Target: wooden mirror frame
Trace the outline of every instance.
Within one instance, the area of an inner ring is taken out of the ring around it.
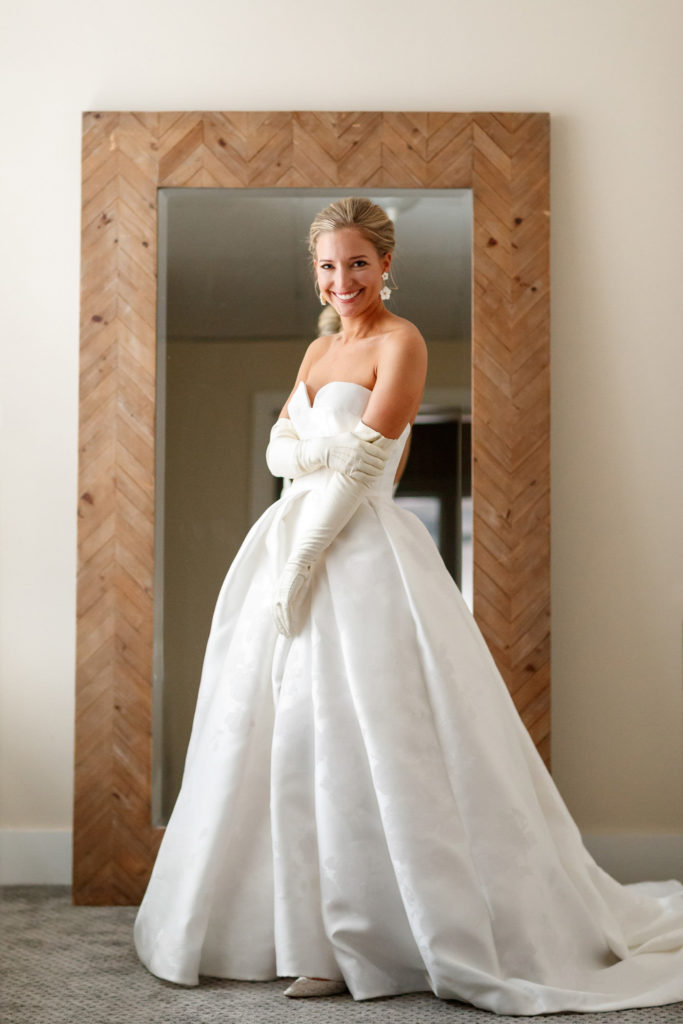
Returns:
[[[550,765],[549,336],[549,115],[545,113],[220,112],[88,112],[83,115],[76,710],[73,900],[80,904],[137,904],[143,895],[163,831],[151,825],[152,704],[157,192],[161,187],[326,188],[467,188],[473,191],[473,386],[474,614],[523,719],[546,764]]]

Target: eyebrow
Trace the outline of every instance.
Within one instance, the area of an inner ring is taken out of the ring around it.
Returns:
[[[347,258],[353,260],[360,258],[367,258],[367,254],[359,254],[351,256]],[[327,258],[321,257],[317,262],[334,262],[333,258]]]

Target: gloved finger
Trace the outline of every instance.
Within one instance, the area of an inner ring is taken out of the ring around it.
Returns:
[[[289,638],[290,634],[290,625],[289,618],[286,607],[284,607],[280,601],[277,601],[273,609],[274,616],[276,627],[279,633],[283,635],[284,637]]]
[[[386,460],[377,458],[377,457],[369,455],[356,460],[359,464],[363,465],[379,473],[383,470]]]
[[[338,468],[340,471],[348,473],[356,470],[360,470],[374,476],[381,474],[384,468],[386,460],[378,458],[373,455],[367,456],[360,452],[352,454],[353,456],[340,461],[331,468]]]
[[[370,442],[360,442],[360,451],[362,451],[364,456],[371,460],[378,460],[382,462],[385,462],[388,456],[388,451],[378,447],[374,444]]]
[[[356,466],[346,472],[346,475],[352,479],[367,484],[371,484],[381,473],[375,470],[368,471],[367,468],[362,466]]]
[[[357,445],[364,450],[378,453],[385,454],[384,448],[376,441],[372,441],[365,439],[356,439]],[[353,438],[357,437],[354,433]]]
[[[283,636],[289,637],[291,624],[289,614],[288,604],[289,580],[283,580],[284,573],[280,578],[276,591],[275,600],[273,606],[273,613],[277,629]]]
[[[385,467],[385,462],[377,462],[377,460],[371,460],[359,460],[358,465],[364,469],[362,470],[374,476],[381,475]]]
[[[277,629],[286,637],[290,637],[293,632],[293,622],[296,608],[300,601],[300,597],[305,589],[309,572],[298,565],[288,564],[281,573],[276,591],[276,599],[274,607]]]
[[[370,477],[379,476],[383,469],[383,464],[367,461],[354,454],[353,458],[336,459],[330,460],[330,468],[339,472],[352,476],[358,473],[366,474]]]

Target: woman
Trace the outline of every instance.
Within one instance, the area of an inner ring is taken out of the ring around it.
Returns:
[[[320,298],[339,312],[342,330],[311,343],[267,448],[268,466],[294,482],[250,530],[221,587],[208,641],[183,783],[134,927],[138,954],[152,973],[174,982],[196,985],[200,974],[255,980],[301,976],[286,992],[293,996],[349,991],[356,1000],[423,990],[504,1014],[610,1010],[683,1001],[683,885],[678,881],[621,886],[594,863],[520,718],[476,625],[422,523],[392,501],[392,488],[422,396],[427,360],[424,340],[413,325],[389,312],[384,305],[393,249],[393,225],[380,209],[367,199],[344,199],[321,212],[311,226],[310,243]]]

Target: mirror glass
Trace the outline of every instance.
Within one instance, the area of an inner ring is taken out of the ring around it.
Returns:
[[[155,470],[155,570],[152,818],[155,825],[165,825],[179,790],[211,619],[222,581],[251,524],[279,496],[282,483],[269,475],[264,458],[270,429],[292,387],[307,344],[319,333],[320,305],[316,295],[307,244],[308,227],[318,211],[350,190],[169,188],[158,190],[157,375]],[[387,308],[416,323],[428,343],[429,368],[423,404],[413,429],[410,457],[395,499],[420,517],[430,531],[470,607],[472,598],[471,407],[471,309],[472,191],[465,189],[357,189],[352,194],[371,196],[395,222],[396,246],[392,269],[396,285]]]

